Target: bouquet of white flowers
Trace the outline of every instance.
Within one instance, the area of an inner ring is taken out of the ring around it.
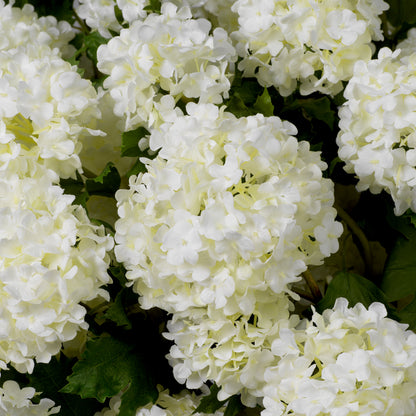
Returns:
[[[52,1],[0,0],[0,386],[0,415],[169,416],[357,416],[414,416],[416,409],[416,287],[414,276],[416,264],[416,5],[389,0],[301,0],[69,0],[56,4]]]

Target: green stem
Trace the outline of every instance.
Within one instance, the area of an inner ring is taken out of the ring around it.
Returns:
[[[313,298],[313,300],[315,303],[322,299],[322,295],[320,290],[317,284],[310,271],[306,270],[302,275],[306,282],[312,294]]]
[[[300,296],[300,297],[313,303],[315,302],[315,298],[310,294],[306,292],[296,288],[295,290],[292,286],[291,290]]]
[[[81,27],[81,31],[86,35],[90,33],[90,31],[83,21],[76,12],[74,9],[73,12],[75,19],[79,24]]]

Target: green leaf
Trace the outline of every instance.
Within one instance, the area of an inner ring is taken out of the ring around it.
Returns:
[[[126,177],[130,177],[132,175],[138,175],[139,173],[146,172],[147,170],[146,166],[142,161],[141,163],[140,158],[138,158],[133,165],[126,174]]]
[[[127,316],[123,305],[126,294],[126,288],[123,288],[117,295],[115,299],[113,304],[109,307],[104,315],[105,318],[115,322],[118,326],[125,327],[128,329],[131,329],[131,323]]]
[[[101,402],[123,390],[126,392],[121,396],[123,413],[121,410],[119,416],[130,416],[137,408],[157,399],[158,393],[153,381],[149,376],[142,357],[134,350],[134,346],[104,335],[99,338],[88,342],[84,353],[80,361],[75,364],[72,374],[67,378],[68,384],[59,391],[66,393],[78,394],[83,398],[94,398]]]
[[[243,100],[240,96],[239,93],[235,92],[226,103],[227,108],[227,112],[228,111],[232,113],[237,117],[244,117],[248,116],[253,115],[253,111],[246,106]]]
[[[149,3],[150,4],[142,9],[150,13],[154,12],[155,13],[159,13],[160,15],[161,7],[161,1],[159,0],[150,0]]]
[[[328,97],[322,97],[318,99],[312,98],[304,99],[300,99],[295,101],[306,115],[313,119],[317,119],[327,124],[331,130],[334,128],[336,118],[335,113],[331,108],[331,103]]]
[[[243,409],[244,407],[240,400],[240,396],[236,395],[234,395],[229,399],[225,412],[224,411],[224,416],[235,416],[239,414]]]
[[[65,194],[75,195],[75,198],[72,205],[80,205],[86,208],[86,205],[89,198],[89,195],[85,188],[85,185],[81,177],[77,171],[77,179],[70,178],[66,179],[60,179],[60,185],[63,189]]]
[[[209,395],[202,398],[200,403],[193,413],[194,414],[199,412],[202,413],[213,413],[222,407],[226,401],[220,401],[217,399],[217,395],[220,390],[220,388],[215,384],[213,384],[210,388],[210,393]]]
[[[242,72],[237,70],[235,74],[232,86],[230,92],[230,98],[224,102],[227,107],[227,111],[231,112],[238,117],[243,117],[253,115],[259,112],[267,111],[269,114],[272,104],[268,91],[266,94],[264,89],[259,85],[256,79],[250,78],[242,78]],[[253,108],[256,104],[260,108],[256,110]],[[270,98],[270,103],[267,102]]]
[[[397,312],[398,317],[401,322],[409,324],[409,329],[415,331],[416,329],[416,298],[405,307],[399,312]]]
[[[97,31],[94,31],[89,33],[84,36],[84,43],[86,47],[86,53],[88,57],[92,60],[95,65],[97,65],[97,51],[99,47],[100,46],[107,43],[109,39],[106,39],[100,35]]]
[[[86,184],[86,188],[87,192],[91,195],[99,195],[104,196],[113,197],[115,192],[120,188],[121,179],[117,169],[111,161],[105,167],[100,175],[95,178],[91,179],[87,179]]]
[[[144,406],[150,402],[154,403],[157,399],[159,394],[157,389],[153,382],[142,369],[145,367],[144,362],[144,358],[136,356],[133,356],[130,361],[132,381],[128,390],[122,395],[119,416],[130,416],[134,415],[138,407]]]
[[[416,230],[416,215],[409,210],[401,216],[397,216],[394,214],[393,210],[389,205],[386,215],[386,219],[390,227],[402,234],[406,239],[410,240],[415,232]]]
[[[143,151],[139,148],[138,144],[140,140],[145,136],[151,134],[144,127],[140,127],[134,130],[122,133],[121,156],[136,157],[147,156],[147,151]]]
[[[337,298],[344,297],[349,301],[349,307],[353,307],[356,303],[362,303],[367,308],[372,302],[380,302],[386,305],[386,307],[390,312],[392,307],[389,307],[387,299],[384,293],[371,281],[357,274],[349,272],[338,272],[328,286],[326,293],[322,300],[318,303],[316,308],[318,312],[322,313],[326,309],[332,309]]]
[[[274,107],[272,103],[271,98],[267,89],[268,88],[264,88],[264,90],[262,94],[258,96],[255,103],[253,107],[254,109],[255,110],[265,115],[266,116],[273,116],[274,111]]]
[[[127,281],[127,280],[126,276],[125,278],[126,270],[122,264],[115,266],[110,266],[109,268],[109,272],[112,277],[118,280],[121,285],[124,286]]]
[[[70,395],[58,391],[66,384],[66,378],[71,371],[74,360],[68,358],[61,354],[58,361],[54,356],[49,364],[37,363],[33,373],[28,376],[30,381],[30,386],[35,388],[37,392],[42,392],[42,397],[46,397],[52,399],[57,406],[61,405],[60,416],[80,416],[78,415],[92,416],[102,407],[95,399],[83,399],[78,396]]]
[[[416,230],[409,234],[409,239],[405,237],[399,236],[387,260],[386,266],[381,284],[381,288],[386,294],[389,301],[393,301],[398,300],[410,294],[416,293]]]
[[[387,18],[393,26],[400,26],[404,23],[412,24],[416,23],[416,0],[386,0],[390,7],[386,12]]]
[[[76,195],[80,193],[84,188],[85,185],[79,173],[77,171],[77,178],[75,179],[71,178],[65,179],[60,179],[60,185],[63,190],[65,194],[69,194]]]

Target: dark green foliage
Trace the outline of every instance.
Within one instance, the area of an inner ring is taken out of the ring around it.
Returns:
[[[159,0],[149,0],[149,5],[144,7],[144,11],[145,10],[149,13],[151,12],[156,13],[160,13],[161,7],[161,1]]]
[[[75,360],[61,355],[59,359],[53,358],[49,364],[37,364],[32,374],[28,376],[30,381],[30,386],[34,387],[38,392],[42,392],[42,397],[49,398],[53,400],[57,406],[61,406],[59,416],[78,416],[82,414],[84,416],[93,416],[96,411],[100,410],[102,406],[95,399],[84,399],[77,396],[59,391],[66,383],[66,378],[70,373]]]
[[[411,234],[409,239],[405,237],[399,236],[388,259],[381,284],[381,288],[386,294],[389,301],[393,301],[398,300],[410,294],[416,294],[416,230]]]
[[[104,318],[108,319],[114,322],[119,326],[127,327],[125,328],[130,330],[132,326],[126,314],[124,307],[124,302],[127,292],[127,288],[123,288],[117,295],[114,301],[107,310],[104,315]]]
[[[108,162],[100,175],[92,179],[86,179],[86,189],[89,195],[98,195],[110,197],[113,197],[115,193],[120,187],[121,178],[116,168],[112,162]]]
[[[103,334],[100,338],[89,341],[80,361],[75,364],[72,374],[67,378],[68,382],[60,391],[64,393],[76,394],[84,398],[94,398],[103,403],[107,397],[111,397],[123,391],[120,416],[130,416],[137,408],[157,399],[158,393],[154,383],[144,363],[145,358],[135,349],[134,344],[130,344]]]
[[[388,307],[388,302],[384,293],[373,283],[367,279],[354,273],[346,272],[339,272],[334,277],[327,289],[324,297],[316,306],[317,311],[321,313],[326,309],[329,309],[333,307],[337,298],[344,297],[349,301],[349,307],[353,307],[356,303],[361,303],[367,308],[372,302],[379,302],[383,303]]]
[[[94,31],[84,35],[84,44],[86,49],[86,53],[87,55],[92,61],[96,66],[97,63],[97,51],[99,47],[100,46],[107,43],[108,39],[103,38],[98,32]]]
[[[236,416],[244,409],[244,405],[241,404],[240,397],[237,395],[233,395],[229,400],[226,409],[224,413],[224,416]]]
[[[151,134],[143,127],[138,127],[137,129],[129,131],[122,133],[122,137],[121,154],[122,156],[135,157],[148,156],[147,151],[142,151],[139,147],[139,141],[145,136]]]
[[[31,4],[33,5],[38,16],[47,16],[51,15],[56,17],[59,20],[66,20],[72,24],[74,20],[74,15],[72,7],[73,1],[71,0],[62,0],[58,1],[54,0],[15,0],[14,7],[22,8],[26,4]]]
[[[198,412],[207,413],[213,413],[219,409],[224,405],[226,401],[220,401],[217,399],[217,395],[220,390],[220,388],[215,384],[213,384],[210,388],[210,394],[207,396],[203,397],[199,405],[193,413],[194,414]]]

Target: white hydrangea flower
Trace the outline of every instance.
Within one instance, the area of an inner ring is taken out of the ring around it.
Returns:
[[[11,170],[1,171],[0,182],[0,222],[2,226],[0,232],[0,362],[4,365],[10,363],[20,372],[29,372],[33,371],[34,361],[47,363],[60,349],[63,342],[74,338],[79,328],[88,328],[84,318],[86,311],[80,302],[86,303],[98,297],[108,298],[107,292],[100,287],[112,281],[107,273],[109,258],[108,252],[113,246],[112,238],[106,235],[103,227],[92,226],[83,207],[71,205],[74,196],[64,195],[61,188],[53,184],[57,179],[55,173],[36,163],[33,157],[28,157],[19,163],[27,168],[25,172],[21,169],[16,173]]]
[[[382,0],[331,0],[327,1],[313,0],[237,0],[231,9],[238,14],[239,29],[231,35],[235,41],[238,54],[243,58],[239,65],[245,76],[255,77],[262,86],[275,86],[283,96],[289,96],[300,83],[300,92],[305,95],[317,91],[333,95],[342,90],[342,81],[346,81],[352,76],[353,66],[357,59],[369,61],[375,46],[370,41],[383,39],[379,15],[390,6]]]
[[[188,116],[179,116],[174,122],[164,124],[150,135],[150,149],[160,151],[157,158],[146,161],[148,172],[130,178],[130,189],[117,191],[119,219],[116,224],[116,257],[128,269],[127,277],[141,296],[141,304],[146,309],[156,306],[171,312],[183,311],[192,307],[204,307],[211,305],[229,315],[237,313],[249,315],[253,312],[257,299],[270,289],[275,293],[290,292],[290,283],[300,280],[300,275],[308,266],[321,264],[323,258],[338,248],[336,242],[342,231],[342,225],[335,222],[336,211],[333,207],[333,183],[328,179],[323,179],[321,170],[326,167],[318,152],[310,152],[308,142],[298,142],[293,135],[297,133],[295,126],[276,117],[267,118],[260,114],[239,119],[214,105],[188,103]],[[323,226],[328,228],[326,233],[322,231]]]
[[[80,18],[84,20],[89,27],[98,31],[100,35],[107,39],[112,37],[110,30],[118,33],[122,27],[118,21],[116,15],[115,10],[116,0],[80,0],[78,1],[74,1],[74,9]]]
[[[38,17],[31,4],[25,4],[23,8],[13,7],[14,0],[5,4],[4,0],[0,0],[0,32],[2,35],[0,41],[0,51],[10,50],[22,45],[28,44],[51,47],[51,49],[58,48],[64,57],[70,57],[74,51],[74,47],[68,44],[71,39],[75,36],[76,32],[67,21],[62,21],[58,22],[54,16]]]
[[[410,208],[416,212],[416,136],[414,132],[416,125],[416,118],[414,110],[416,83],[416,51],[408,55],[399,49],[394,52],[387,48],[382,48],[378,54],[378,58],[367,62],[360,61],[355,64],[353,76],[345,89],[344,95],[347,100],[339,110],[340,122],[340,131],[337,137],[337,143],[339,147],[339,157],[346,163],[345,170],[349,173],[355,173],[359,180],[356,188],[360,191],[369,190],[375,194],[384,190],[391,194],[395,205],[395,214],[400,215]]]
[[[229,33],[230,33],[238,29],[238,15],[233,12],[231,8],[235,1],[236,0],[172,0],[170,1],[180,7],[185,5],[190,7],[194,18],[207,18],[213,25],[213,27],[222,27]]]
[[[189,7],[178,8],[170,3],[163,3],[160,15],[151,13],[144,21],[136,21],[127,29],[123,29],[118,36],[110,40],[107,45],[101,45],[97,52],[99,70],[108,76],[104,82],[104,87],[109,90],[115,102],[114,111],[116,115],[126,117],[125,129],[130,130],[142,125],[152,125],[158,117],[155,103],[160,101],[162,89],[177,100],[184,96],[190,98],[198,98],[203,102],[221,103],[227,95],[233,70],[233,64],[237,57],[224,29],[217,28],[210,34],[211,25],[206,19],[193,19]]]
[[[52,50],[47,46],[41,46],[29,43],[10,50],[3,50],[0,59],[0,115],[2,126],[15,135],[15,140],[22,149],[34,151],[47,167],[53,169],[62,177],[74,176],[77,169],[82,169],[78,154],[82,147],[82,140],[91,135],[103,134],[95,129],[96,120],[100,115],[97,103],[97,94],[90,81],[81,78],[74,67],[62,59],[57,49]]]
[[[373,303],[367,310],[361,303],[348,309],[348,300],[341,298],[336,301],[333,309],[324,311],[322,315],[316,312],[304,330],[282,329],[279,338],[271,345],[271,350],[279,362],[265,370],[265,379],[268,384],[264,387],[263,416],[289,415],[350,416],[357,415],[392,416],[396,415],[411,416],[416,412],[415,380],[416,370],[416,333],[406,330],[407,326],[387,318],[387,312],[383,304]]]
[[[198,412],[194,413],[203,396],[199,396],[185,390],[178,394],[170,395],[169,390],[165,390],[160,386],[158,386],[159,392],[159,396],[155,404],[151,403],[136,410],[135,416],[189,416],[193,415],[198,416],[209,416],[204,413]],[[119,414],[119,410],[121,403],[121,395],[116,395],[109,401],[110,408],[106,408],[101,411],[94,414],[94,416],[116,416]],[[214,413],[209,414],[215,416],[223,416],[226,408],[222,407]]]
[[[117,7],[121,10],[124,21],[130,24],[136,20],[140,20],[145,19],[148,13],[144,8],[150,5],[150,0],[117,0]]]
[[[400,49],[401,51],[400,55],[402,56],[406,55],[410,55],[416,52],[416,28],[413,28],[408,31],[407,36],[407,37],[397,44],[396,49]]]
[[[83,19],[90,28],[98,31],[100,35],[107,39],[111,39],[113,35],[111,32],[119,33],[125,24],[131,24],[137,20],[142,20],[149,14],[144,8],[150,4],[149,0],[75,0],[73,6],[79,17]],[[123,26],[119,22],[117,14],[121,12]]]
[[[15,381],[10,380],[3,382],[3,385],[0,389],[0,412],[2,415],[21,416],[46,416],[59,413],[61,407],[53,407],[55,403],[49,399],[41,399],[38,404],[32,403],[31,399],[33,399],[36,393],[35,389],[31,387],[26,387],[21,389],[19,385]]]
[[[213,309],[194,309],[179,313],[175,313],[167,325],[169,332],[164,334],[166,338],[175,341],[167,357],[173,369],[173,373],[177,381],[192,389],[199,388],[208,380],[212,380],[221,388],[218,398],[224,400],[235,394],[241,393],[241,399],[244,404],[254,407],[262,395],[262,390],[265,385],[264,375],[267,368],[275,363],[275,358],[271,350],[272,343],[278,336],[282,328],[295,327],[299,321],[296,315],[289,317],[289,311],[294,308],[286,295],[265,294],[257,304],[252,316],[237,314],[227,317],[220,311]]]

